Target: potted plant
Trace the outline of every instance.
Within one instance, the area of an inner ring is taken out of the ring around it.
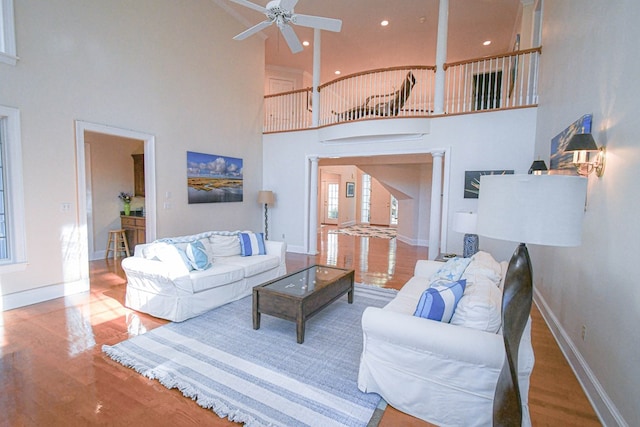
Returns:
[[[124,214],[126,215],[130,215],[131,206],[130,204],[133,196],[129,193],[124,192],[120,192],[119,196],[118,197],[123,201],[124,205]]]

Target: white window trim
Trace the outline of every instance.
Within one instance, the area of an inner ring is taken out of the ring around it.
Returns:
[[[17,57],[15,32],[13,0],[0,0],[0,19],[2,19],[2,34],[0,34],[0,62],[15,66],[19,58]]]
[[[20,110],[0,105],[0,129],[5,157],[5,189],[7,200],[7,212],[5,212],[9,219],[7,231],[9,239],[9,259],[4,261],[0,265],[0,273],[20,270],[26,267],[26,247],[25,216],[23,192],[23,170],[20,125]]]

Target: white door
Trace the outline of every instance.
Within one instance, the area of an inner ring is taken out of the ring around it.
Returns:
[[[295,87],[294,81],[292,80],[269,78],[269,94],[274,94],[286,92],[293,91]]]
[[[338,225],[339,209],[339,186],[340,188],[339,180],[327,180],[322,182],[323,207],[322,224]]]
[[[391,218],[391,195],[379,182],[379,181],[372,177],[371,181],[370,216],[370,224],[375,225],[389,226]]]

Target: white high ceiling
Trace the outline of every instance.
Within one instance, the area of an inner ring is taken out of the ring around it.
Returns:
[[[439,0],[300,0],[294,9],[297,13],[342,19],[343,24],[341,33],[322,32],[321,53],[322,59],[321,84],[336,78],[334,70],[340,70],[343,76],[361,71],[400,65],[435,65],[435,58]],[[514,37],[518,30],[521,0],[449,0],[449,17],[447,62],[451,62],[512,51]],[[276,27],[272,25],[261,33],[267,36],[265,50],[265,65],[282,67],[312,74],[313,62],[313,46],[305,47],[303,52],[293,55]],[[244,19],[247,27],[262,21],[265,17],[260,13],[227,0],[222,0],[231,9],[235,11]],[[294,26],[295,31],[301,41],[307,40],[313,44],[313,30],[306,27]],[[262,6],[267,4],[268,0],[249,0]],[[380,23],[384,18],[390,22],[387,27],[381,27]],[[489,46],[482,46],[485,40],[493,41]],[[238,49],[242,48],[242,41],[238,41]]]

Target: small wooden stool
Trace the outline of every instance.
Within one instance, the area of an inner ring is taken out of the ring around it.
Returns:
[[[105,259],[109,259],[109,252],[113,252],[113,256],[114,260],[118,257],[118,252],[125,252],[127,257],[131,256],[130,255],[129,249],[127,241],[126,234],[124,229],[120,229],[118,230],[110,230],[109,233],[106,252]],[[111,247],[113,242],[113,248]]]

